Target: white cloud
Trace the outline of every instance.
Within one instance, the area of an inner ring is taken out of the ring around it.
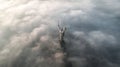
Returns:
[[[101,44],[104,42],[108,42],[109,43],[116,44],[116,38],[113,36],[109,34],[104,33],[100,31],[93,31],[89,33],[89,38],[88,39],[91,43],[96,45],[97,46],[96,44],[98,44],[98,47],[101,42]],[[101,45],[103,46],[105,44]],[[110,45],[109,44],[109,46],[110,46]]]
[[[112,34],[113,30],[117,30],[118,32],[118,28],[114,22],[113,24],[113,21],[117,22],[116,21],[114,17],[119,14],[119,5],[117,0],[115,0],[115,5],[113,2],[113,0],[112,0],[109,2],[108,0],[102,1],[101,0],[99,5],[98,2],[93,0],[58,0],[0,0],[0,44],[4,45],[5,46],[0,46],[0,61],[1,63],[4,59],[7,60],[9,58],[14,58],[20,54],[23,50],[22,49],[29,45],[30,45],[31,42],[38,39],[38,41],[34,41],[38,44],[40,44],[39,46],[36,46],[31,49],[38,51],[41,46],[40,47],[42,41],[50,44],[51,43],[47,42],[48,40],[53,42],[55,45],[57,42],[51,39],[55,37],[54,36],[50,34],[57,34],[57,32],[52,31],[55,30],[57,27],[57,21],[60,19],[64,27],[64,24],[69,27],[68,31],[72,31],[73,35],[74,36],[79,37],[83,37],[90,41],[90,43],[94,44],[98,43],[99,44],[105,41],[106,42],[114,44],[118,43],[117,42],[117,40],[116,35]],[[78,48],[80,45],[80,44],[79,40],[73,40],[75,43]],[[56,58],[58,56],[59,58],[59,54],[56,54]],[[100,4],[103,2],[103,5]],[[82,47],[79,48],[82,49]],[[108,12],[111,11],[110,13]]]

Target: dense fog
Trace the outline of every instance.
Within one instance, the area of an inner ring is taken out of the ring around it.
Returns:
[[[59,22],[62,27],[66,27],[67,28],[65,36],[66,48],[67,52],[69,55],[68,60],[72,63],[73,67],[120,67],[120,31],[120,1],[118,0],[0,0],[0,67],[63,67],[64,63],[62,59],[63,58],[63,54],[60,50],[60,46],[58,42],[58,34],[59,34],[57,26]]]

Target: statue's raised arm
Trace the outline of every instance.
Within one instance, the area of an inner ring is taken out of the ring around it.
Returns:
[[[61,28],[59,24],[58,22],[58,29],[60,32]]]
[[[59,37],[59,41],[62,42],[60,41],[64,41],[64,37],[66,29],[66,27],[62,27],[58,24]]]

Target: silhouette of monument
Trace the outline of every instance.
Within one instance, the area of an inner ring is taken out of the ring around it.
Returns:
[[[58,23],[59,36],[59,43],[61,47],[64,54],[64,56],[63,60],[65,64],[64,66],[67,67],[72,67],[72,63],[69,61],[68,60],[68,56],[67,51],[66,44],[64,40],[66,29],[66,27],[61,27]]]

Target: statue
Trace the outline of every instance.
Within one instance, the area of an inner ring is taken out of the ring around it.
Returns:
[[[60,27],[59,23],[58,25],[59,35],[59,42],[61,46],[61,48],[62,48],[64,52],[66,52],[66,48],[64,39],[66,28],[67,27]]]
[[[59,39],[60,41],[64,40],[65,30],[66,32],[66,27],[62,28],[59,26],[59,25],[58,23],[59,35]]]
[[[65,66],[63,67],[73,67],[71,62],[68,60],[69,54],[68,55],[66,45],[64,39],[64,38],[66,30],[66,27],[60,27],[59,23],[58,25],[59,35],[59,43],[63,51],[64,55],[63,61],[65,62]]]

